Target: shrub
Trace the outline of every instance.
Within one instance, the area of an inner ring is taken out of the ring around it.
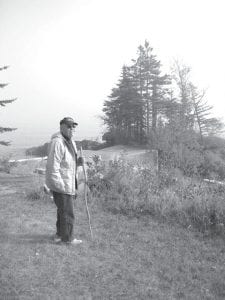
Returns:
[[[47,156],[48,152],[48,147],[49,143],[45,143],[44,145],[39,146],[30,148],[26,150],[26,155],[34,156],[43,157]]]
[[[50,199],[52,195],[46,192],[44,185],[44,179],[39,179],[41,178],[37,175],[38,176],[34,177],[33,183],[26,191],[26,197],[28,200],[35,201],[40,201],[38,200],[45,201],[49,201],[49,197]]]
[[[214,179],[219,180],[224,180],[225,178],[225,161],[216,153],[214,153],[210,151],[206,151],[204,157],[204,159],[200,165],[198,169],[199,169],[199,174],[204,178]]]
[[[98,150],[103,148],[107,146],[106,145],[105,143],[100,143],[96,141],[84,139],[85,140],[80,141],[76,141],[76,144],[78,149],[82,146],[83,149],[86,150]]]
[[[211,230],[217,228],[223,228],[225,221],[225,206],[224,202],[225,192],[225,187],[218,185],[209,185],[203,181],[178,175],[176,169],[162,169],[157,173],[151,169],[142,165],[134,165],[130,162],[120,159],[107,163],[100,161],[92,161],[89,166],[88,175],[89,177],[88,182],[92,195],[96,197],[104,209],[110,210],[115,213],[120,213],[132,216],[150,215],[170,222],[175,222],[187,227],[194,227],[201,231]]]
[[[9,162],[10,158],[11,157],[4,157],[0,158],[0,172],[4,172],[9,174],[12,168],[16,166],[16,163],[11,163]]]

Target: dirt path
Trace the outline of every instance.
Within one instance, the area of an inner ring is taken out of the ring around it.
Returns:
[[[55,207],[51,199],[41,200],[31,200],[26,198],[26,190],[34,184],[32,176],[26,177],[0,176],[0,287],[0,299],[225,299],[225,267],[224,263],[225,245],[221,239],[210,239],[184,229],[170,226],[154,221],[149,218],[141,219],[130,219],[124,216],[106,213],[97,208],[94,202],[90,204],[95,240],[91,242],[83,203],[81,196],[76,203],[76,229],[78,237],[83,239],[83,244],[75,247],[71,246],[55,245],[51,238],[55,230]]]

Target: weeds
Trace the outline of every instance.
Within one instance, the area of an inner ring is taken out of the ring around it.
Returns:
[[[44,188],[40,187],[38,187],[38,188],[30,190],[26,192],[26,198],[33,201],[40,200],[46,200],[47,196],[44,191]]]
[[[115,213],[119,213],[133,217],[139,217],[148,215],[167,222],[178,223],[187,228],[195,228],[202,232],[212,231],[220,234],[223,232],[225,224],[225,206],[224,202],[225,194],[225,187],[217,184],[211,185],[197,178],[189,178],[184,176],[176,169],[171,168],[169,169],[163,168],[158,172],[150,166],[136,163],[135,166],[131,161],[127,161],[122,155],[119,159],[106,162],[101,160],[101,156],[93,155],[92,160],[87,163],[88,185],[91,192],[92,196],[103,209]],[[36,176],[33,185],[26,193],[28,199],[35,200],[45,200],[50,197],[44,193],[43,187],[44,183],[41,176]]]
[[[225,192],[225,187],[216,185],[209,185],[201,180],[194,178],[188,178],[183,176],[174,169],[162,169],[159,173],[147,166],[139,165],[135,165],[121,158],[118,160],[111,161],[108,163],[95,159],[89,164],[88,175],[88,183],[93,196],[97,198],[103,209],[116,213],[139,217],[143,215],[149,215],[171,222],[175,222],[189,228],[193,227],[203,232],[214,229],[219,233],[223,230],[225,223],[225,206],[224,202]]]
[[[6,157],[1,157],[0,160],[0,172],[4,172],[9,174],[12,168],[15,167],[16,167],[17,164],[15,163],[11,163],[9,162],[10,156],[4,156]]]
[[[36,200],[45,201],[49,201],[49,198],[52,196],[48,194],[47,193],[45,190],[45,184],[44,186],[45,177],[41,175],[37,174],[33,177],[32,183],[26,191],[26,198],[33,201],[38,201]]]

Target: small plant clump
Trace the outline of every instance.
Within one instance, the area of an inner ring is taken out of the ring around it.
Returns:
[[[9,162],[10,157],[1,157],[0,160],[0,172],[4,172],[5,173],[10,174],[10,172],[12,168],[17,166],[17,163],[13,163]]]
[[[40,201],[38,200],[44,201],[49,199],[49,195],[44,191],[44,187],[43,186],[41,187],[37,187],[33,189],[29,190],[27,190],[26,194],[26,198],[32,201]]]
[[[33,178],[32,183],[28,189],[26,191],[26,197],[28,200],[35,201],[47,201],[47,203],[52,196],[52,195],[48,189],[47,191],[47,188],[45,184],[45,177],[41,175],[37,174],[35,174],[35,176]]]

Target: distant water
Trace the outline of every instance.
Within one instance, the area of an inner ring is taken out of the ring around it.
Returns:
[[[11,132],[7,132],[0,134],[0,140],[6,141],[10,141],[11,142],[11,146],[7,148],[11,149],[9,148],[11,147],[13,151],[14,149],[15,148],[27,148],[36,147],[44,144],[50,141],[51,137],[55,132],[59,131],[59,128],[43,128],[40,122],[40,128],[34,128],[31,126],[22,125],[16,130]],[[100,139],[101,137],[97,135],[95,136],[87,136],[77,132],[75,134],[75,140],[84,140],[82,139],[96,140],[96,138]],[[1,146],[0,147],[0,153],[3,151]]]
[[[25,151],[26,153],[26,148],[18,148],[10,146],[1,146],[0,144],[0,158],[3,157],[4,157],[12,159],[16,159],[25,158],[26,156]]]
[[[26,149],[42,145],[47,142],[48,142],[49,138],[49,137],[45,136],[41,136],[35,135],[36,136],[27,135],[19,136],[15,134],[15,136],[13,132],[12,133],[7,135],[3,134],[0,137],[0,139],[5,141],[9,141],[11,142],[10,146],[4,146],[0,145],[0,157],[4,156],[9,157],[15,159],[22,158],[26,157],[25,153]]]
[[[37,133],[37,132],[32,133],[24,130],[23,131],[17,130],[12,132],[6,133],[0,135],[0,140],[9,141],[11,142],[11,144],[8,148],[28,148],[36,146],[39,146],[47,142],[48,142],[52,135],[46,132]]]
[[[28,148],[40,146],[50,141],[51,135],[49,134],[45,134],[37,135],[39,134],[31,135],[30,134],[24,135],[19,135],[13,132],[12,132],[8,134],[1,134],[0,139],[1,140],[7,141],[11,141],[11,145],[9,146],[4,146],[0,145],[0,157],[9,157],[12,159],[17,159],[26,157],[25,153]],[[79,136],[75,137],[76,140],[80,140],[87,139],[94,140],[97,138],[93,137],[84,137]]]

